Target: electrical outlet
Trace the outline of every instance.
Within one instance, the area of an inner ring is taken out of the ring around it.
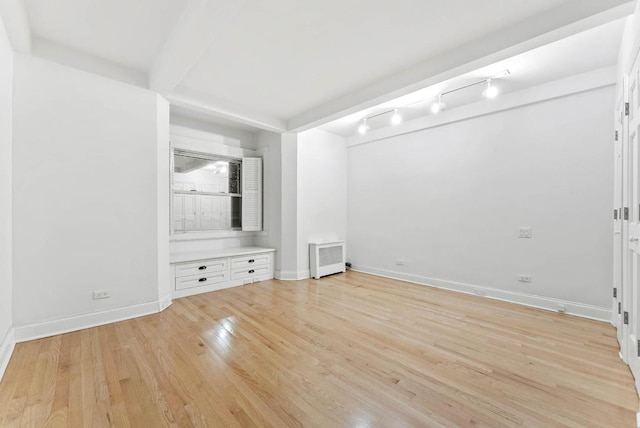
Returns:
[[[563,313],[567,312],[566,311],[566,306],[561,304],[558,304],[557,307],[558,312]]]
[[[525,274],[519,274],[518,279],[519,282],[531,283],[532,282],[532,278],[531,275]]]
[[[478,295],[479,296],[485,296],[486,294],[484,290],[477,288],[475,289],[474,290],[474,294]]]
[[[399,266],[404,266],[405,263],[404,260],[396,260],[396,265]]]
[[[110,298],[110,291],[108,290],[99,290],[93,292],[93,299],[96,300],[101,299],[105,299]]]
[[[532,238],[532,228],[530,227],[519,227],[519,232],[518,237],[521,238]]]

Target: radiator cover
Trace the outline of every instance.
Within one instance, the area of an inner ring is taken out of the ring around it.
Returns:
[[[345,245],[344,241],[334,241],[330,242],[309,243],[310,255],[310,269],[311,277],[318,279],[323,276],[341,272],[345,272]]]

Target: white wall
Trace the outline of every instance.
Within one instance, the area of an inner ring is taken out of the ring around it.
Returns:
[[[275,259],[275,270],[280,273],[281,267],[281,241],[282,189],[282,163],[281,134],[267,131],[263,131],[258,134],[257,139],[257,146],[259,155],[263,157],[263,232],[257,235],[254,243],[259,246],[272,248],[276,248]]]
[[[256,150],[258,137],[255,133],[243,130],[236,129],[209,121],[202,120],[197,118],[187,116],[171,111],[171,124],[177,126],[205,132],[214,135],[220,136],[224,144],[231,146]]]
[[[163,174],[167,172],[167,165],[161,165],[161,158],[168,155],[168,126],[159,126],[159,120],[168,120],[168,108],[155,93],[35,58],[18,55],[15,60],[13,180],[14,256],[14,322],[18,326],[151,302],[157,302],[159,290],[166,289],[167,272],[163,271],[167,258],[160,250],[168,239],[168,225],[160,225],[159,204],[166,208],[168,196],[159,194]],[[92,290],[110,289],[111,299],[92,300]]]
[[[298,141],[297,182],[298,201],[298,232],[297,247],[298,257],[297,262],[299,275],[309,277],[309,243],[320,241],[347,240],[347,151],[345,138],[318,129],[314,129],[298,134]]]
[[[602,308],[601,314],[609,310],[612,272],[611,235],[613,102],[615,90],[611,86],[352,147],[348,151],[348,257],[356,269],[469,291],[481,286],[504,291],[503,299],[526,294]],[[534,239],[517,239],[519,226],[532,226]],[[532,284],[518,282],[519,273],[531,274]],[[395,265],[397,260],[404,261],[404,266]]]
[[[170,214],[169,210],[170,204],[170,165],[170,106],[167,100],[156,94],[156,193],[157,197],[155,210],[156,218],[157,249],[158,283],[158,293],[157,297],[160,303],[160,309],[164,309],[171,302],[171,283],[169,263],[170,241]]]
[[[12,324],[12,191],[11,187],[12,161],[12,90],[13,68],[13,53],[5,31],[4,25],[0,18],[0,380],[4,371],[3,352],[3,345],[9,347],[10,338],[7,337]]]
[[[281,239],[279,252],[280,270],[276,270],[276,278],[286,280],[293,280],[298,279],[298,223],[299,219],[298,212],[298,134],[290,133],[281,134],[281,165],[280,178],[281,188],[280,229]]]
[[[636,4],[635,12],[632,16],[628,17],[625,25],[618,58],[618,76],[621,77],[630,71],[637,52],[640,48],[640,0]]]

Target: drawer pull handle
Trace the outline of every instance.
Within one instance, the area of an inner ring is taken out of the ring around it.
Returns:
[[[251,259],[247,262],[249,263],[253,263],[256,261],[253,259]]]
[[[207,281],[207,278],[201,278],[200,277],[199,282],[203,282]]]
[[[249,270],[248,273],[251,273],[249,274],[256,272],[253,270]]]
[[[207,268],[207,266],[201,266],[197,269],[202,270],[206,270]]]

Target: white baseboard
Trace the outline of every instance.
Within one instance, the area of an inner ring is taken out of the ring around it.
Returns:
[[[2,379],[9,362],[16,344],[14,327],[10,327],[5,336],[0,344],[0,382]]]
[[[164,310],[172,304],[172,295],[173,294],[169,293],[163,297],[159,300],[159,303],[158,312],[160,312]]]
[[[566,308],[564,312],[568,314],[600,321],[610,322],[612,316],[612,312],[610,308],[599,307],[568,301],[547,297],[515,292],[501,290],[487,287],[425,277],[393,271],[363,266],[359,266],[353,265],[352,270],[365,273],[419,284],[428,286],[466,293],[543,309],[558,312],[559,305]]]
[[[124,307],[70,317],[31,324],[14,326],[16,343],[18,343],[70,332],[107,324],[160,312],[160,308],[164,302],[165,297],[162,302],[156,301]]]
[[[275,271],[275,278],[279,280],[292,281],[298,280],[309,279],[310,277],[310,270],[303,271]]]

